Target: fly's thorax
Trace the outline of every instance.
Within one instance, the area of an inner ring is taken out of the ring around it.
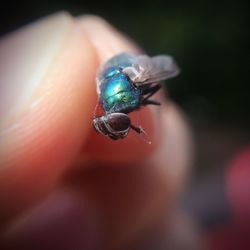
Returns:
[[[120,71],[114,75],[115,69],[114,69],[109,72],[112,76],[107,78],[102,81],[100,88],[101,93],[100,94],[101,99],[101,103],[105,111],[110,112],[121,112],[132,111],[138,108],[140,104],[140,94],[141,96],[140,90],[134,87],[131,81],[126,74]]]
[[[108,68],[101,72],[101,73],[100,77],[102,81],[105,81],[105,79],[108,79],[112,77],[117,74],[121,73],[121,71],[122,69],[118,67],[110,67]]]

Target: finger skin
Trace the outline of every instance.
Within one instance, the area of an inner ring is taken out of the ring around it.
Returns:
[[[156,244],[161,244],[160,240],[165,241],[166,237],[177,237],[179,245],[186,242],[172,227],[176,222],[173,216],[176,212],[176,206],[177,198],[185,187],[185,182],[187,178],[189,169],[190,161],[187,157],[186,147],[190,146],[187,128],[184,123],[182,118],[174,105],[170,104],[164,110],[164,114],[162,118],[162,122],[166,128],[163,132],[162,137],[170,140],[163,140],[164,145],[156,150],[156,154],[149,157],[145,158],[144,162],[136,162],[118,166],[114,163],[90,165],[89,168],[83,168],[82,165],[76,166],[70,172],[66,174],[61,184],[61,190],[67,190],[67,195],[72,196],[73,200],[77,197],[78,202],[72,212],[68,211],[72,216],[72,221],[76,222],[75,211],[81,209],[75,228],[85,228],[82,235],[75,239],[80,246],[85,244],[84,232],[89,231],[98,235],[95,243],[101,247],[96,249],[139,249],[131,247],[137,242],[142,240],[145,236],[145,232],[155,232],[156,228],[160,229]],[[39,205],[39,214],[36,208],[28,214],[15,226],[11,228],[6,236],[7,242],[13,242],[18,246],[25,244],[25,246],[32,246],[38,243],[33,241],[27,242],[28,232],[33,232],[35,239],[42,241],[44,245],[58,244],[58,237],[64,241],[60,235],[64,235],[67,230],[70,236],[73,229],[66,226],[60,230],[54,231],[54,225],[58,224],[61,225],[61,217],[48,220],[48,214],[53,214],[56,210],[61,211],[64,205],[64,201],[58,204],[58,198],[52,204],[56,203],[57,209],[54,206],[44,207],[44,202]],[[181,233],[187,232],[190,236],[190,230],[189,225],[181,226],[179,221],[183,222],[183,219],[178,217]],[[150,242],[156,235],[149,235],[145,238]],[[172,155],[175,151],[179,158],[178,162]],[[85,218],[89,218],[88,224],[82,222]],[[50,237],[48,242],[48,235],[55,235],[54,239]],[[67,245],[68,239],[66,239],[64,245],[68,250]],[[42,226],[37,222],[43,220]],[[39,233],[44,230],[48,233]],[[171,137],[167,134],[171,133]]]
[[[90,250],[102,249],[97,247],[98,241],[97,231],[93,222],[93,210],[87,206],[86,201],[80,196],[74,194],[65,189],[58,191],[52,192],[48,197],[37,206],[34,207],[30,213],[17,223],[16,223],[14,227],[3,235],[0,244],[0,249],[18,250],[22,249],[29,250],[56,250],[54,249],[65,250],[79,249]]]
[[[168,103],[168,105],[164,104],[160,121],[164,130],[160,130],[162,139],[159,146],[154,153],[144,157],[143,160],[130,163],[118,164],[114,162],[90,163],[90,167],[83,171],[81,165],[73,169],[72,172],[66,175],[64,185],[71,187],[77,193],[83,197],[87,197],[98,217],[103,243],[109,249],[117,249],[142,236],[143,232],[160,220],[163,224],[168,223],[169,219],[175,211],[178,198],[183,191],[189,174],[192,154],[192,148],[189,130],[175,105]]]
[[[16,107],[2,116],[0,132],[0,199],[1,208],[0,215],[1,225],[15,214],[20,212],[50,190],[68,166],[72,165],[91,126],[91,118],[94,105],[95,91],[94,83],[96,64],[95,52],[85,34],[75,20],[65,13],[60,13],[49,17],[11,34],[2,40],[0,46],[6,55],[0,59],[5,61],[0,64],[10,65],[10,68],[1,67],[1,86],[5,84],[12,85],[23,83],[26,92],[25,82],[30,80],[36,68],[30,73],[25,68],[37,63],[40,68],[44,66],[43,60],[50,59],[48,67],[39,78],[35,76],[32,85],[32,93],[18,104],[11,104]],[[7,75],[17,71],[14,79]],[[53,47],[53,49],[43,49],[43,46]],[[31,55],[27,55],[26,51],[31,51]],[[48,55],[41,54],[48,50]],[[8,78],[9,82],[3,80]]]

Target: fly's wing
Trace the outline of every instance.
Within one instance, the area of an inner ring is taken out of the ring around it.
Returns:
[[[100,85],[103,79],[105,79],[105,72],[106,72],[111,68],[119,68],[123,69],[127,67],[132,67],[133,63],[134,64],[137,57],[133,55],[126,52],[123,52],[111,58],[102,66],[97,75],[97,80],[96,78],[97,86],[97,93],[100,94]]]
[[[127,74],[129,77],[137,86],[159,82],[175,76],[179,74],[179,69],[173,58],[170,56],[165,55],[161,55],[153,57],[152,58],[146,55],[140,55],[142,56],[137,56],[133,64],[133,66],[127,67],[123,69],[123,72]]]

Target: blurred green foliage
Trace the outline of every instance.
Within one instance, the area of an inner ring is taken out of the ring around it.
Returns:
[[[233,1],[217,1],[213,0],[201,1],[194,0],[190,1],[162,1],[156,0],[152,1],[113,1],[47,0],[41,1],[33,0],[28,1],[11,2],[2,8],[2,21],[0,25],[1,35],[39,17],[64,9],[75,15],[87,13],[101,15],[122,31],[130,36],[150,54],[168,53],[174,56],[178,62],[182,70],[181,74],[178,78],[171,80],[167,83],[168,93],[192,118],[202,122],[226,124],[230,126],[242,126],[246,127],[250,125],[249,85],[248,72],[250,55],[249,50],[248,2],[243,0]]]

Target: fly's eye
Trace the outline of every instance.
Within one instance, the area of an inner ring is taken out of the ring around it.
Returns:
[[[115,131],[125,131],[129,129],[131,124],[130,118],[125,114],[121,113],[110,113],[112,114],[108,114],[106,117],[108,125]]]

